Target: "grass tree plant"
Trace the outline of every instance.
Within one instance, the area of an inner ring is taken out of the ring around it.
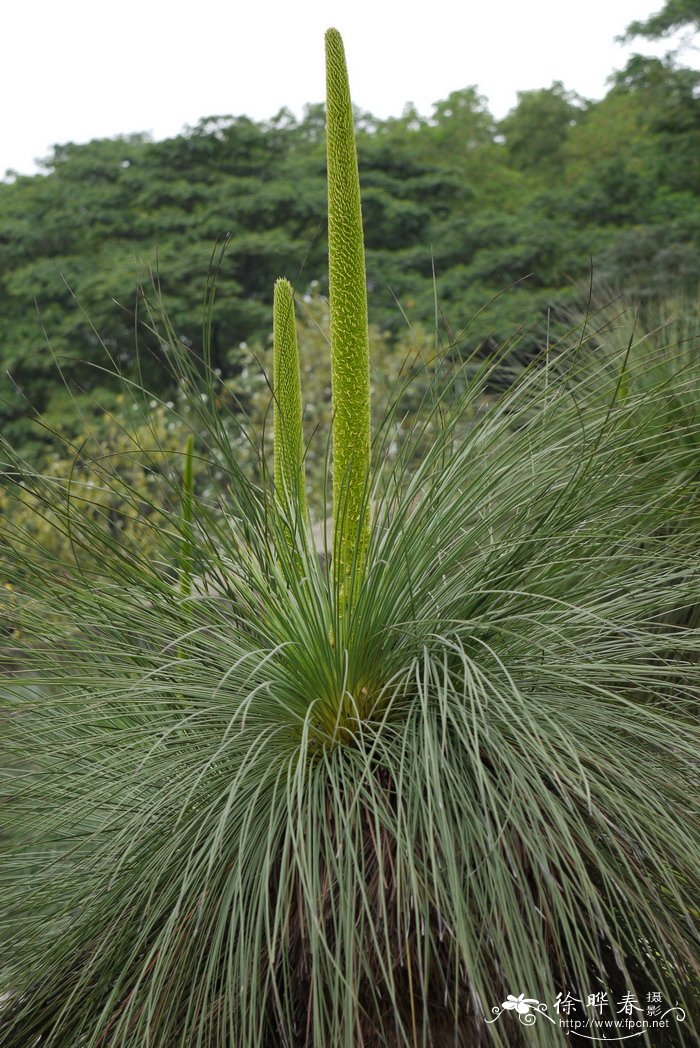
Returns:
[[[6,613],[22,634],[21,680],[3,688],[3,824],[0,1041],[5,1048],[469,1048],[568,1043],[551,1007],[557,995],[658,993],[687,1012],[673,1027],[678,1044],[697,1044],[698,955],[693,923],[700,837],[696,812],[700,636],[682,617],[698,598],[699,511],[686,449],[697,421],[680,416],[672,427],[654,425],[670,394],[665,381],[620,382],[629,358],[625,345],[581,366],[583,343],[578,337],[529,364],[487,410],[483,403],[505,356],[470,356],[431,397],[392,458],[401,401],[397,398],[375,434],[370,472],[367,321],[359,193],[347,77],[340,37],[327,35],[334,542],[330,569],[308,538],[303,480],[301,406],[291,287],[275,287],[275,485],[255,483],[242,468],[230,431],[216,403],[214,375],[166,326],[163,335],[197,432],[196,472],[192,444],[173,464],[146,516],[160,554],[120,545],[98,513],[85,511],[72,485],[33,473],[5,446],[6,483],[67,533],[73,556],[60,560],[19,525],[2,531],[4,577],[21,579]],[[551,1003],[529,1031],[507,995]],[[698,385],[700,366],[692,360],[681,381]],[[97,490],[110,463],[94,459]]]

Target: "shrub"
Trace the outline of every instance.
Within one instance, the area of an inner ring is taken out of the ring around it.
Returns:
[[[76,556],[59,576],[44,572],[42,543],[3,547],[6,578],[23,571],[13,610],[24,636],[24,681],[44,691],[40,700],[5,688],[8,855],[4,862],[7,999],[0,1014],[0,1035],[7,1048],[302,1046],[519,1044],[518,1011],[497,1005],[521,990],[544,1002],[569,988],[572,994],[655,990],[689,1005],[697,988],[697,957],[691,922],[700,830],[690,808],[697,772],[698,629],[678,621],[697,597],[698,520],[686,447],[695,422],[655,426],[668,392],[651,370],[648,383],[626,382],[627,348],[582,363],[580,340],[533,361],[487,411],[482,407],[502,359],[468,360],[448,376],[388,461],[398,410],[396,397],[374,436],[372,477],[357,476],[353,545],[336,525],[333,558],[357,565],[348,601],[345,570],[329,570],[299,520],[301,497],[276,498],[255,436],[261,480],[250,477],[216,405],[214,375],[171,337],[171,357],[197,426],[193,471],[208,497],[192,497],[189,478],[171,484],[172,504],[161,511],[164,555],[136,557],[90,514],[79,523],[90,563]],[[567,1042],[563,1030],[540,1010],[536,1037],[543,1047]],[[689,1014],[676,1028],[689,1045],[699,1033]],[[184,549],[194,585],[181,586]]]

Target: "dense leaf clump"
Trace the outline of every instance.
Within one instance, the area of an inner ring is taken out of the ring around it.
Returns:
[[[194,471],[201,492],[210,473],[226,476],[227,508],[199,496],[194,515],[192,592],[184,597],[176,573],[184,523],[176,507],[160,517],[162,558],[118,551],[101,525],[73,504],[70,516],[76,548],[91,549],[90,563],[57,564],[31,545],[4,546],[5,571],[29,558],[37,574],[14,596],[12,613],[25,638],[23,683],[42,688],[38,700],[5,698],[7,824],[15,855],[4,867],[5,984],[12,992],[0,1019],[3,1045],[95,1046],[428,1044],[514,1044],[516,1026],[483,1023],[508,991],[551,999],[561,987],[650,986],[692,1005],[695,950],[691,928],[700,836],[692,802],[697,771],[698,633],[684,619],[698,598],[697,417],[673,415],[673,403],[698,404],[697,357],[657,382],[664,354],[654,350],[626,383],[627,347],[592,356],[582,340],[531,366],[488,411],[482,397],[498,360],[475,370],[462,396],[448,383],[432,402],[440,433],[415,471],[409,441],[375,488],[375,512],[364,582],[356,606],[340,608],[332,578],[303,532],[292,530],[279,501],[248,480],[210,410],[208,443],[198,442]],[[394,430],[391,412],[374,443],[378,463]],[[60,512],[68,491],[46,483],[44,494]],[[539,1044],[560,1043],[558,1032],[541,1026]]]
[[[5,583],[0,622],[12,641],[0,648],[3,792],[0,1040],[5,1048],[429,1048],[503,1048],[523,1043],[515,994],[537,1008],[539,1046],[568,1044],[568,1034],[545,1005],[559,994],[657,997],[672,1006],[676,1044],[697,1044],[698,958],[694,924],[700,848],[697,795],[700,687],[698,448],[700,444],[700,372],[695,325],[669,339],[669,326],[620,339],[618,318],[605,310],[522,356],[509,341],[489,354],[457,352],[456,341],[395,371],[371,446],[368,343],[361,218],[347,77],[340,37],[328,31],[331,382],[333,407],[322,470],[315,458],[306,500],[301,381],[292,286],[282,279],[274,287],[273,466],[264,433],[228,402],[214,352],[212,294],[208,287],[201,358],[162,311],[150,324],[178,398],[161,405],[140,382],[120,380],[140,422],[124,430],[117,458],[96,437],[75,447],[72,469],[41,472],[3,439],[6,514],[0,526],[0,571]],[[146,425],[145,404],[153,407],[160,425]]]

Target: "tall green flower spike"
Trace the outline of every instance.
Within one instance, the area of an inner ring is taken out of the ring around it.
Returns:
[[[369,540],[369,503],[366,492],[370,466],[370,384],[366,277],[358,169],[352,110],[344,48],[340,34],[332,27],[326,34],[328,224],[333,424],[333,497],[335,534],[334,557],[342,596],[355,563],[356,576],[362,572]]]
[[[280,278],[275,283],[273,301],[273,340],[274,346],[273,379],[274,401],[274,471],[276,489],[281,500],[297,499],[302,519],[306,518],[306,505],[304,485],[304,453],[300,372],[292,286],[286,279]]]

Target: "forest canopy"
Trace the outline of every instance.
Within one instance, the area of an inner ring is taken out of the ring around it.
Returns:
[[[497,122],[475,85],[454,92],[424,115],[408,104],[400,117],[381,120],[364,111],[357,114],[371,320],[387,340],[406,335],[407,325],[433,325],[462,352],[497,344],[520,329],[524,348],[540,340],[547,319],[583,296],[591,275],[605,289],[630,291],[643,305],[696,290],[700,281],[700,73],[681,64],[673,53],[658,59],[637,54],[611,78],[608,92],[599,102],[580,98],[561,83],[519,94],[514,110]],[[155,143],[142,134],[55,147],[37,176],[8,176],[0,186],[0,426],[5,437],[31,451],[27,413],[42,412],[49,419],[68,410],[65,382],[73,396],[116,389],[105,362],[128,372],[139,363],[144,384],[165,397],[162,342],[151,330],[139,285],[149,293],[155,281],[177,337],[197,349],[202,344],[202,301],[214,260],[217,296],[211,324],[211,363],[232,377],[241,369],[246,346],[265,345],[271,330],[271,289],[277,276],[286,274],[301,297],[311,288],[324,295],[326,266],[324,117],[321,105],[309,105],[300,119],[284,109],[265,123],[240,116],[210,116],[175,138]],[[670,0],[657,17],[628,27],[631,35],[652,36],[697,25],[697,0]]]

